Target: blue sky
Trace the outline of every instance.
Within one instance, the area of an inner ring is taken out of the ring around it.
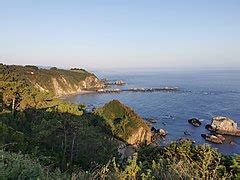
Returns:
[[[90,69],[133,68],[142,69],[142,68],[167,69],[182,69],[186,68],[203,69],[215,69],[240,68],[240,0],[234,0],[123,0],[68,0],[64,1],[58,0],[43,0],[39,1],[29,0],[0,0],[0,61],[9,64],[27,64],[46,65],[62,67],[82,67]]]

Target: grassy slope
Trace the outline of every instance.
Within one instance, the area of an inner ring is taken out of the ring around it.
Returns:
[[[143,119],[134,112],[133,110],[117,101],[118,100],[113,100],[105,105],[104,107],[98,109],[96,112],[99,116],[103,118],[107,125],[111,127],[113,134],[117,137],[121,139],[126,140],[128,139],[130,135],[134,134],[138,129],[140,127],[148,128]]]

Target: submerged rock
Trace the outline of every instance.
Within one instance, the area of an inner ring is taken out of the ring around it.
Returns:
[[[195,118],[191,118],[193,119],[189,119],[188,122],[193,125],[193,126],[198,127],[201,125],[201,121]]]
[[[184,131],[184,134],[190,136],[191,135],[189,131]]]
[[[223,137],[217,135],[209,134],[201,134],[202,137],[207,141],[217,144],[222,144],[225,139],[225,137],[223,141]]]
[[[236,145],[236,143],[232,141],[230,141],[229,144],[234,145]]]
[[[240,136],[240,129],[238,127],[237,123],[233,120],[229,118],[220,116],[216,117],[215,116],[212,120],[212,121],[211,125],[207,125],[206,128],[211,131],[221,134],[231,135],[236,136]]]
[[[161,123],[165,126],[167,124],[164,122]]]
[[[211,125],[209,124],[205,126],[205,130],[206,129],[210,131],[213,131],[213,129]]]
[[[152,118],[145,118],[146,121],[152,124],[158,123],[156,122],[158,121]]]

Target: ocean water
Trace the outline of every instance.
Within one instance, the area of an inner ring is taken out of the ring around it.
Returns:
[[[117,99],[133,109],[136,113],[145,118],[154,118],[158,122],[153,125],[157,128],[164,128],[168,133],[167,137],[161,142],[164,144],[183,138],[191,139],[200,144],[207,143],[201,136],[202,133],[209,133],[205,128],[205,125],[210,124],[213,116],[226,116],[235,120],[240,125],[240,71],[234,70],[230,71],[173,71],[151,72],[99,72],[96,74],[102,78],[106,78],[110,80],[123,80],[128,84],[119,88],[161,87],[166,86],[173,87],[177,87],[181,90],[178,92],[150,92],[146,93],[138,92],[128,92],[105,94],[86,94],[69,97],[65,100],[75,103],[82,103],[88,105],[101,106],[113,99]],[[224,136],[227,138],[226,143],[219,145],[210,143],[213,147],[218,148],[223,154],[229,154],[240,153],[240,137]],[[202,122],[202,127],[194,127],[189,124],[187,120],[194,117],[199,118]],[[188,131],[191,135],[184,135],[184,131]],[[234,145],[229,144],[230,140],[234,142]]]

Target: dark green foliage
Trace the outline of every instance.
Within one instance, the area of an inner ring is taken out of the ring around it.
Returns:
[[[5,124],[1,122],[0,123],[0,147],[6,149],[15,151],[14,150],[16,149],[21,150],[25,150],[26,140],[25,142],[25,137],[23,133],[12,128],[13,127],[8,126]]]
[[[1,150],[0,151],[0,179],[2,180],[15,179],[50,179],[48,180],[54,179],[52,180],[59,179],[71,179],[71,174],[66,172],[62,172],[58,169],[53,170],[52,171],[50,167],[43,167],[40,163],[38,159],[34,158],[29,155],[24,155],[20,153],[13,153]],[[78,174],[78,177],[84,177],[84,173],[83,172]],[[72,176],[77,176],[73,174]]]
[[[116,150],[118,142],[109,134],[100,127],[93,125],[91,119],[96,117],[87,115],[87,114],[81,116],[68,113],[55,112],[55,109],[50,108],[46,109],[27,109],[20,113],[16,114],[15,122],[12,118],[2,114],[0,117],[3,120],[0,126],[1,134],[1,146],[7,146],[7,150],[12,150],[16,151],[18,150],[30,153],[36,153],[37,156],[45,156],[52,157],[54,163],[57,167],[61,167],[63,169],[69,168],[72,166],[79,166],[86,169],[90,168],[93,164],[103,164],[116,155]],[[33,150],[37,147],[38,151],[36,152]],[[44,160],[44,164],[49,162]],[[5,121],[3,117],[3,116],[5,116]]]
[[[0,89],[0,112],[4,111],[3,110],[3,93]]]
[[[197,179],[209,179],[213,178],[214,179],[232,175],[226,171],[226,167],[224,166],[223,157],[219,152],[208,145],[195,145],[189,140],[181,140],[181,141],[173,143],[166,147],[155,147],[143,148],[140,152],[140,161],[144,163],[142,163],[142,168],[146,170],[143,174],[150,176],[170,176],[171,174],[179,178],[185,178],[189,179],[193,177]]]
[[[230,170],[233,172],[234,176],[232,176],[236,179],[240,179],[240,155],[236,155],[228,158],[229,161],[225,162],[229,164],[227,165],[230,165]]]
[[[110,162],[100,170],[98,171],[100,177],[108,178],[113,179],[232,179],[239,179],[239,156],[234,156],[226,161],[225,157],[216,150],[207,145],[194,145],[191,141],[187,140],[182,140],[164,147],[154,146],[143,147],[123,164],[118,164],[114,158],[112,162]]]
[[[57,69],[53,70],[39,69],[32,66],[6,66],[4,65],[0,67],[0,83],[3,96],[4,111],[0,115],[0,148],[4,149],[10,152],[22,152],[25,154],[30,154],[38,158],[40,163],[44,166],[50,166],[54,169],[59,168],[63,171],[65,170],[72,171],[79,168],[88,169],[97,165],[107,163],[109,159],[116,155],[118,141],[102,126],[97,126],[96,124],[98,117],[91,114],[85,114],[85,106],[82,105],[70,104],[54,98],[53,94],[39,91],[31,82],[36,80],[39,83],[47,83],[50,77],[58,77],[63,75],[76,82],[90,75],[86,72],[76,72]],[[48,88],[52,88],[51,84]]]
[[[44,176],[44,170],[38,162],[33,160],[28,156],[19,154],[11,153],[4,151],[0,150],[0,179],[35,179],[40,178],[41,180]]]
[[[87,73],[88,72],[84,69],[80,68],[72,68],[69,70],[74,71],[83,73]]]

